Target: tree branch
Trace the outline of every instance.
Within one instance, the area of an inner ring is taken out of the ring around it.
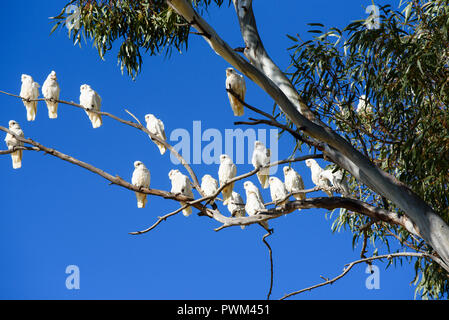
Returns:
[[[18,146],[14,146],[13,148],[6,150],[0,150],[0,155],[5,155],[13,153],[16,151],[21,150],[30,150],[39,151],[39,149],[35,147]]]
[[[389,259],[400,257],[419,257],[417,258],[423,257],[428,258],[434,260],[437,258],[430,254],[424,253],[404,252],[399,253],[387,254],[379,256],[375,256],[354,261],[346,265],[341,274],[332,279],[329,279],[319,284],[284,295],[280,300],[283,300],[295,295],[321,287],[327,285],[331,284],[345,276],[354,266],[361,263],[370,262],[374,260]]]
[[[138,235],[146,233],[150,231],[156,227],[163,221],[172,216],[177,214],[186,208],[190,206],[188,205],[184,205],[178,209],[161,217],[158,217],[158,219],[153,225],[146,229],[141,231],[133,232],[129,232],[129,234],[134,235]]]
[[[267,247],[269,252],[270,268],[270,285],[269,290],[267,296],[267,300],[270,300],[270,298],[272,291],[273,284],[274,268],[273,264],[272,251],[271,247],[267,241],[265,239],[273,233],[269,232],[263,236],[262,239],[262,240]]]
[[[356,199],[339,197],[319,197],[315,198],[310,198],[302,200],[291,201],[282,206],[277,207],[260,211],[257,215],[245,217],[232,218],[224,220],[222,225],[214,231],[219,231],[225,228],[238,225],[248,225],[265,221],[276,218],[280,216],[294,212],[295,210],[302,209],[319,208],[331,210],[341,208],[346,209],[350,211],[359,213],[369,217],[375,219],[391,224],[401,226],[411,233],[419,237],[421,237],[419,230],[413,227],[413,225],[407,216],[388,211],[371,205]]]

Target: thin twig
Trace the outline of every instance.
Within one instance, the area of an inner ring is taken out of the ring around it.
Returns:
[[[186,208],[190,206],[188,205],[184,205],[178,209],[161,217],[158,217],[158,219],[153,225],[146,229],[141,231],[133,232],[129,232],[129,234],[133,235],[137,235],[146,233],[152,230],[153,229],[163,221],[172,216],[177,214]]]
[[[270,245],[269,244],[266,240],[266,238],[272,234],[272,232],[269,232],[263,236],[262,240],[267,247],[269,252],[270,266],[270,285],[269,290],[267,296],[267,300],[270,300],[270,298],[272,291],[273,286],[274,270],[272,254],[272,250]]]
[[[142,126],[141,122],[139,120],[134,114],[129,111],[130,110],[125,109],[125,111],[135,119],[139,124],[140,125]]]

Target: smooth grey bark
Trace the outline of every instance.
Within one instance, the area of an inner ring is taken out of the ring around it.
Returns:
[[[252,0],[234,0],[234,3],[243,37],[246,45],[245,54],[251,63],[245,60],[220,38],[213,28],[200,16],[195,12],[188,0],[166,0],[171,7],[198,30],[216,53],[257,84],[267,93],[268,93],[292,122],[307,135],[326,144],[324,154],[341,167],[347,170],[359,181],[366,185],[375,192],[380,194],[397,205],[410,219],[415,224],[414,228],[420,233],[425,241],[436,251],[443,261],[442,266],[449,273],[449,227],[429,206],[406,186],[390,175],[380,169],[344,139],[327,126],[314,122],[309,109],[303,102],[290,82],[268,55],[259,36],[252,8]]]

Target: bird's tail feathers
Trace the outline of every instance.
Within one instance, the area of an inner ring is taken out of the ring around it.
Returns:
[[[57,115],[58,103],[53,102],[51,101],[47,101],[48,115],[50,119],[56,119],[57,117]]]
[[[260,170],[257,174],[258,179],[263,189],[267,189],[269,186],[269,175],[267,174],[265,174],[261,171]]]
[[[237,116],[243,116],[244,114],[244,108],[243,104],[236,100],[234,101],[236,101],[235,106],[233,109],[234,111],[234,115]]]
[[[190,206],[182,210],[184,216],[188,217],[189,216],[192,214],[192,207]],[[185,202],[181,202],[182,207],[183,206],[187,204]]]
[[[90,112],[89,115],[89,117],[92,123],[93,128],[99,128],[102,124],[102,119],[101,115],[94,113]]]
[[[22,162],[23,150],[19,150],[12,153],[11,152],[12,163],[13,169],[17,169],[21,168]]]
[[[33,102],[24,102],[25,106],[26,106],[27,114],[27,120],[30,121],[34,121],[36,116],[37,107],[37,103]]]
[[[232,192],[234,184],[230,184],[230,185],[225,187],[222,191],[223,199],[224,200],[223,205],[228,205],[228,204],[232,197]]]
[[[158,147],[160,151],[160,154],[163,155],[166,151],[166,147],[162,144],[160,143],[156,143],[156,144]]]
[[[143,193],[140,193],[136,192],[137,203],[137,207],[140,208],[145,208],[145,206],[147,202],[147,195]]]
[[[296,200],[304,200],[306,197],[304,193],[298,193],[300,194],[295,194],[294,197]]]
[[[242,103],[236,98],[232,96],[231,95],[230,100],[231,106],[235,117],[236,116],[243,116],[244,114],[244,107]]]

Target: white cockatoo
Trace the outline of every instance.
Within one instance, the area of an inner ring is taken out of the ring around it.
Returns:
[[[21,79],[22,83],[21,87],[20,96],[24,99],[22,99],[27,111],[27,121],[34,121],[36,116],[37,110],[37,101],[26,101],[29,100],[34,100],[38,98],[39,94],[39,89],[40,87],[38,83],[34,81],[30,75],[22,74]]]
[[[173,168],[168,175],[172,185],[171,192],[178,195],[183,195],[193,199],[194,197],[191,184],[189,178],[178,170]],[[189,216],[192,212],[192,207],[190,206],[182,210],[184,216]],[[180,203],[182,206],[186,205],[185,201]]]
[[[307,197],[305,193],[297,193],[298,191],[303,190],[305,189],[303,179],[293,168],[286,166],[283,168],[284,176],[284,180],[285,186],[287,190],[289,193],[293,193],[294,198],[297,200],[303,200]]]
[[[153,114],[147,114],[145,115],[146,127],[149,132],[161,139],[161,140],[166,141],[167,139],[166,137],[164,125],[162,121],[154,116]],[[166,146],[163,144],[159,142],[154,140],[155,143],[159,149],[162,156],[166,151]]]
[[[226,68],[226,88],[232,90],[243,102],[245,98],[246,88],[245,80],[243,76],[239,74],[232,68]],[[244,116],[244,106],[232,93],[228,92],[228,96],[230,104],[235,116]]]
[[[23,150],[18,150],[11,153],[12,163],[13,169],[17,169],[21,168],[22,162]],[[6,134],[5,141],[9,151],[15,147],[19,147],[23,146],[23,142],[19,141],[14,136],[9,133]],[[20,137],[24,137],[24,134],[20,126],[16,121],[10,119],[9,124],[9,130],[15,134]]]
[[[332,186],[330,181],[325,177],[321,176],[320,175],[323,170],[314,159],[307,159],[305,162],[308,167],[310,168],[311,172],[311,177],[314,184],[322,189],[328,196],[332,197],[333,195],[332,191],[328,189],[332,187]]]
[[[238,192],[232,191],[231,199],[229,201],[227,207],[232,217],[244,217],[245,215],[245,204],[242,198]],[[242,224],[241,229],[243,229],[246,227]]]
[[[202,177],[201,188],[205,196],[211,196],[215,194],[219,188],[218,181],[208,174],[207,174]],[[215,199],[211,199],[209,203],[215,203]]]
[[[84,84],[80,86],[80,104],[87,110],[85,110],[92,124],[93,128],[99,128],[102,124],[102,119],[101,115],[88,110],[100,111],[101,107],[101,98],[88,84]]]
[[[46,104],[48,109],[48,115],[50,119],[54,119],[58,117],[57,116],[58,102],[54,100],[59,100],[60,92],[60,88],[57,80],[56,71],[52,71],[47,77],[42,87],[42,93],[45,99],[49,99],[51,100],[46,100]]]
[[[220,187],[227,183],[227,182],[235,177],[237,173],[237,168],[230,157],[226,154],[222,154],[220,157],[220,164],[218,172],[219,181]],[[232,183],[223,188],[222,193],[224,202],[222,204],[227,205],[230,198],[231,198],[232,192],[235,183]]]
[[[332,169],[326,169],[328,170],[323,170],[320,174],[320,178],[329,180],[332,184],[342,195],[346,197],[349,196],[349,187],[346,180],[344,180],[344,176],[342,171],[340,170],[335,171],[334,173]]]
[[[284,205],[289,202],[288,201],[288,197],[289,193],[286,188],[284,184],[279,178],[275,177],[270,177],[269,179],[270,191],[271,198],[273,202],[277,205]]]
[[[228,203],[227,207],[232,217],[244,217],[245,215],[245,204],[240,194],[234,191],[232,191],[231,199]]]
[[[255,141],[254,146],[252,157],[252,163],[255,169],[257,168],[269,166],[270,162],[270,150],[266,148],[264,144],[259,141]],[[269,184],[268,180],[269,176],[269,167],[264,168],[257,172],[257,176],[261,185],[264,189],[268,188]]]
[[[142,188],[149,188],[150,184],[150,178],[151,180],[150,172],[146,167],[141,161],[135,161],[134,164],[134,168],[135,168],[132,175],[132,184],[137,187]],[[147,202],[147,194],[142,193],[138,192],[135,192],[137,199],[137,207],[140,208],[145,208],[145,206]]]
[[[260,191],[254,183],[250,181],[246,181],[244,184],[244,189],[246,190],[244,191],[249,190],[255,193],[257,196],[260,202],[264,203],[264,201],[262,195]]]
[[[265,207],[262,198],[261,200],[260,192],[257,187],[249,181],[244,182],[244,187],[246,194],[246,202],[245,209],[248,215],[251,216],[258,214],[260,211],[265,210]],[[268,221],[263,221],[265,222],[259,223],[267,229],[269,228]]]
[[[373,110],[372,106],[366,99],[366,95],[361,95],[359,99],[358,105],[356,111],[356,112],[360,117],[365,118],[372,118],[373,116]]]

